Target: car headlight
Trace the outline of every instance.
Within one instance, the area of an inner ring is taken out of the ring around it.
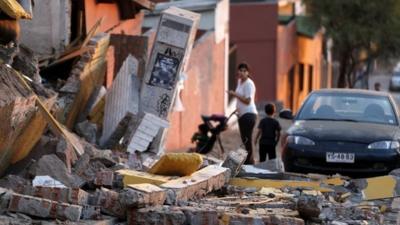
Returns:
[[[378,141],[380,142],[375,142],[368,145],[368,149],[398,149],[400,147],[400,143],[397,141]]]
[[[287,139],[287,143],[291,144],[302,145],[315,145],[315,142],[310,139],[300,136],[288,136]]]

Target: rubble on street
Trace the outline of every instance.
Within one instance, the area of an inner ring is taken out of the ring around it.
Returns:
[[[173,64],[177,75],[183,71],[192,49],[200,16],[195,13],[177,8],[170,8],[163,12],[147,66],[143,69],[143,58],[128,54],[121,64],[114,82],[107,90],[103,87],[107,66],[107,56],[111,40],[123,39],[96,31],[101,21],[94,25],[85,37],[80,39],[62,53],[40,63],[37,57],[28,47],[21,45],[12,46],[0,45],[0,167],[0,225],[17,224],[40,224],[44,225],[63,224],[98,225],[115,224],[140,225],[235,225],[239,224],[276,225],[313,225],[320,224],[333,225],[400,224],[400,171],[393,171],[388,176],[354,179],[338,175],[328,176],[313,174],[304,175],[284,172],[279,160],[271,160],[256,166],[243,165],[248,153],[242,149],[228,149],[226,157],[219,159],[194,153],[165,153],[161,151],[164,141],[164,135],[170,124],[168,117],[176,94],[178,78],[168,83],[151,77],[163,53],[173,55],[176,61],[166,61]],[[42,77],[42,71],[53,71],[68,73],[66,78],[56,73],[51,77]],[[67,61],[73,59],[69,70],[65,71]],[[31,18],[24,14],[13,19]],[[24,11],[18,8],[20,14]]]

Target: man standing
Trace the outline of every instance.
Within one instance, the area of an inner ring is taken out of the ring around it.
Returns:
[[[257,111],[254,100],[255,96],[256,90],[254,82],[250,78],[250,69],[248,63],[242,63],[238,65],[238,74],[239,78],[237,87],[235,92],[231,90],[227,93],[237,99],[237,111],[239,115],[239,121],[238,119],[240,133],[242,141],[248,153],[247,158],[244,164],[254,164],[253,152],[253,148],[252,143],[253,143],[252,136],[257,117]]]

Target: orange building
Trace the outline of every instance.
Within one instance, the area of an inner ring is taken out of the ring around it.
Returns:
[[[247,61],[252,67],[252,74],[256,83],[257,91],[256,102],[261,105],[267,101],[276,101],[282,103],[282,106],[296,110],[310,91],[328,86],[324,82],[328,79],[322,79],[322,67],[323,59],[322,55],[323,41],[323,35],[319,28],[315,27],[310,19],[304,16],[296,15],[295,3],[280,2],[272,1],[236,1],[231,2],[231,13],[230,30],[231,46],[235,46],[231,53],[230,72],[231,86],[235,71],[235,65],[242,61]]]

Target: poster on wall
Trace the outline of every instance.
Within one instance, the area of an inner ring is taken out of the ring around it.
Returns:
[[[176,58],[162,54],[158,53],[156,57],[156,61],[150,76],[149,85],[160,87],[168,90],[172,90],[174,88],[175,80],[176,82],[177,73],[180,61]]]

